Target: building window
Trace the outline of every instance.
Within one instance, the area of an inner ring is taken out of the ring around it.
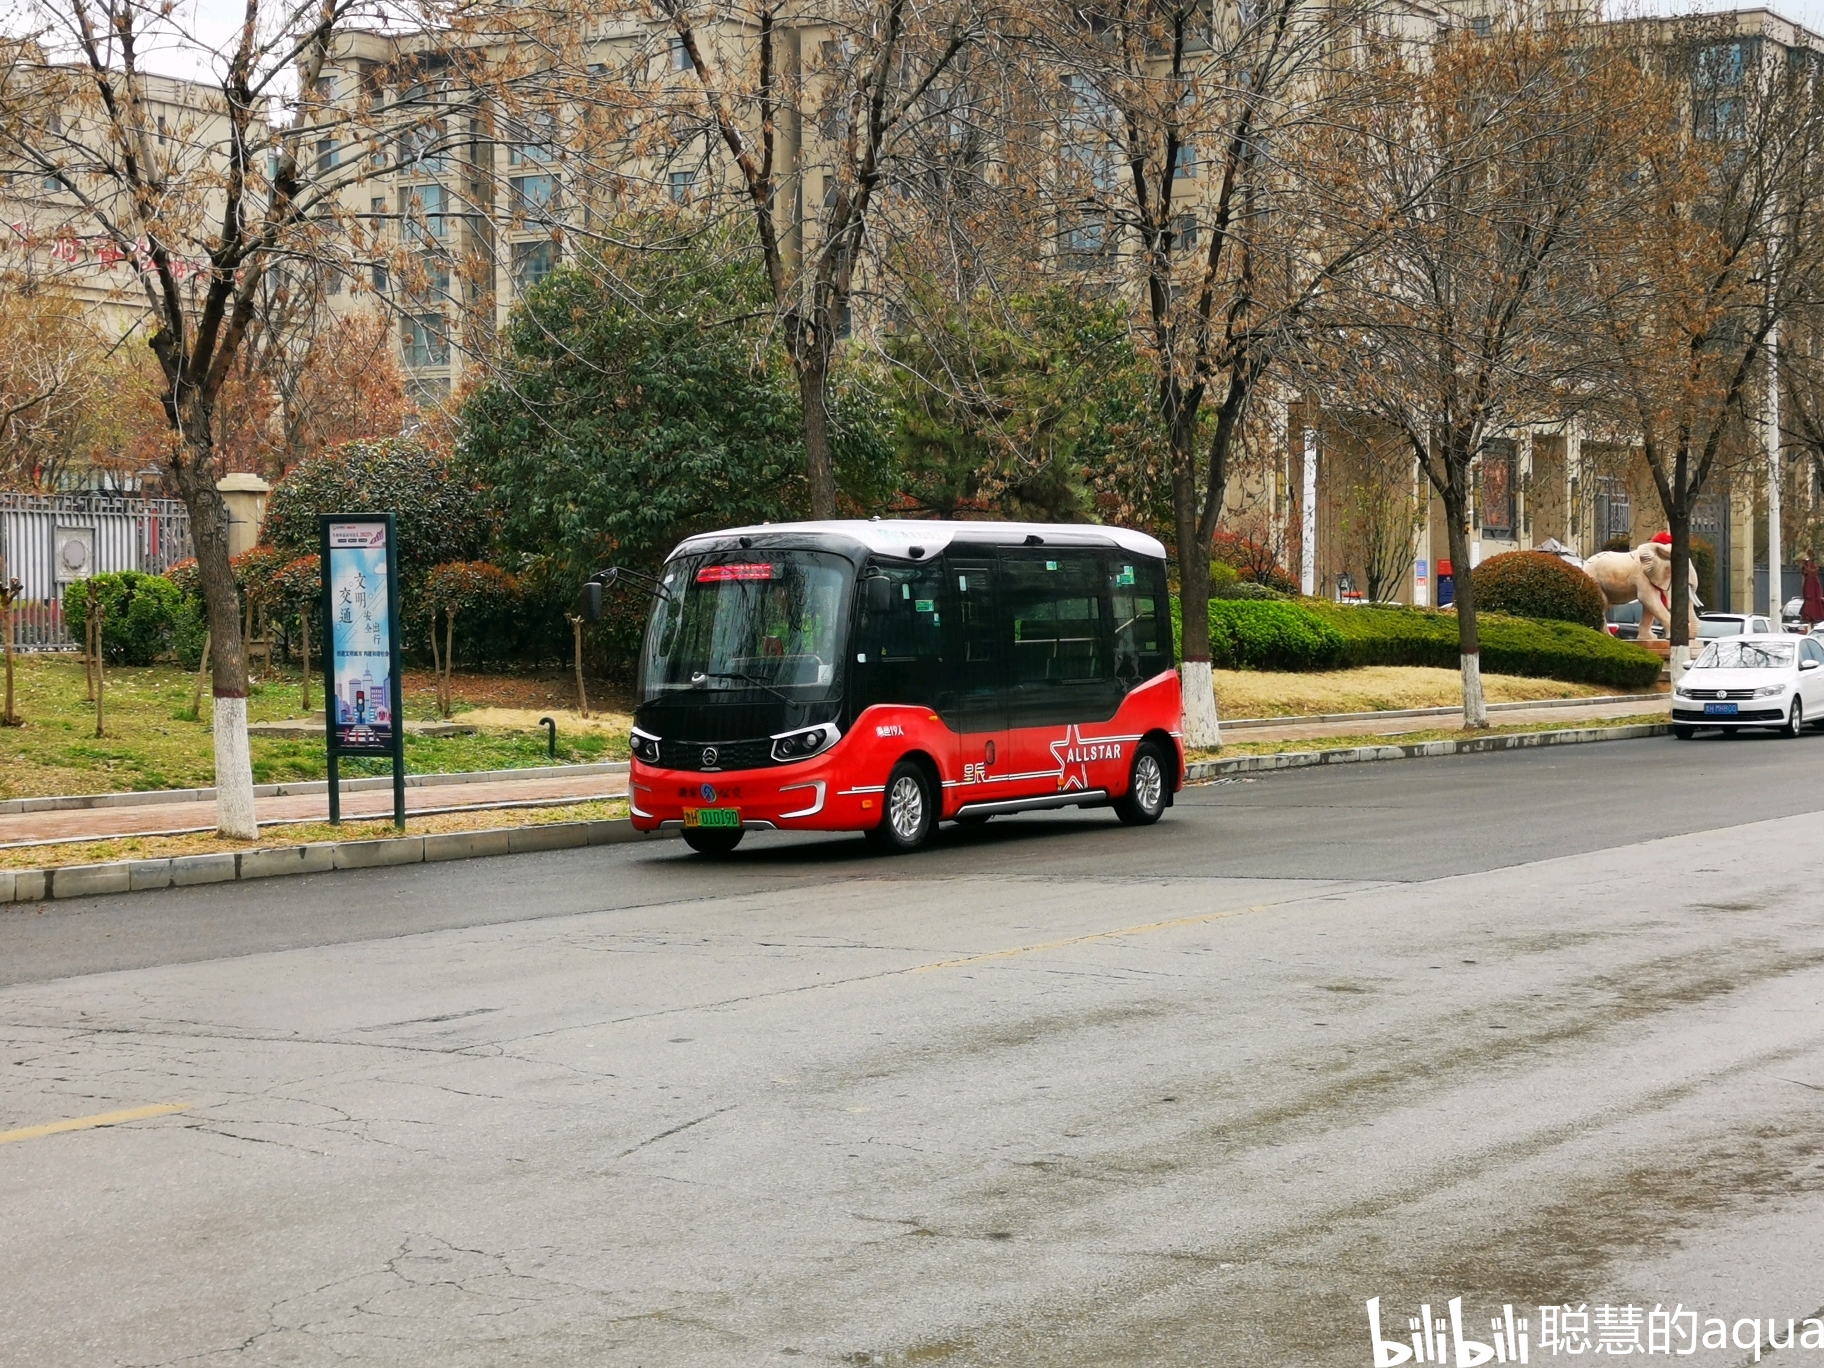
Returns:
[[[1061,236],[1062,263],[1066,269],[1090,269],[1106,264],[1109,236],[1106,222],[1099,213],[1090,212],[1078,216],[1066,225]]]
[[[1498,440],[1490,443],[1480,462],[1478,501],[1480,509],[1480,525],[1485,535],[1502,540],[1512,539],[1515,528],[1515,446],[1511,440]]]
[[[434,174],[443,169],[447,150],[444,146],[445,128],[442,118],[428,116],[438,95],[420,84],[403,91],[398,109],[410,125],[400,132],[396,141],[400,168],[413,168]]]
[[[558,178],[550,174],[514,176],[509,179],[509,209],[513,214],[534,215],[545,215],[555,210],[558,192]]]
[[[1179,147],[1174,164],[1174,179],[1195,179],[1197,172],[1197,165],[1194,150],[1188,143]]]
[[[671,199],[675,202],[684,203],[689,201],[692,195],[695,177],[695,171],[672,171],[669,176],[669,191]]]
[[[546,239],[535,242],[517,242],[512,245],[512,269],[516,292],[522,293],[541,282],[555,270],[560,260],[559,245],[554,240]]]
[[[1701,98],[1694,101],[1697,137],[1707,141],[1727,141],[1739,136],[1742,125],[1742,102],[1740,97]]]
[[[1483,14],[1471,18],[1470,22],[1472,32],[1477,39],[1489,39],[1492,35],[1492,18]]]
[[[681,36],[673,36],[670,41],[670,69],[675,72],[691,71],[693,65],[688,50]]]
[[[514,166],[547,164],[556,160],[557,154],[556,119],[550,113],[544,113],[522,120],[511,120],[508,124],[508,164]]]
[[[1175,249],[1184,252],[1194,251],[1197,247],[1199,238],[1199,227],[1196,215],[1192,213],[1185,213],[1174,216],[1172,225]]]
[[[169,131],[166,117],[161,114],[156,117],[156,137],[158,145],[163,146],[167,144]]]
[[[402,353],[406,366],[417,368],[448,364],[450,357],[449,339],[444,330],[444,321],[440,315],[409,315],[402,319]]]
[[[338,165],[339,156],[336,142],[333,137],[325,137],[318,140],[316,146],[316,170],[318,175],[323,175]]]
[[[1698,89],[1708,91],[1738,88],[1743,83],[1745,68],[1745,45],[1739,41],[1705,46],[1697,51],[1695,64],[1694,83]]]
[[[401,217],[408,237],[419,242],[442,241],[448,237],[449,196],[446,187],[432,184],[402,188],[399,192]]]
[[[447,378],[434,376],[408,379],[406,386],[406,394],[411,403],[419,409],[435,408],[442,405],[449,397],[449,383]]]

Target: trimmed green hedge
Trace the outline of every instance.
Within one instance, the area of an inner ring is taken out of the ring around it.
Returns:
[[[1315,599],[1295,602],[1215,600],[1210,605],[1212,663],[1217,667],[1302,672],[1372,665],[1459,667],[1457,618],[1453,613],[1401,607],[1346,607]],[[1647,689],[1657,680],[1662,663],[1657,656],[1634,645],[1573,623],[1515,618],[1492,613],[1479,615],[1482,669],[1490,673],[1549,678],[1629,690]],[[1174,627],[1181,647],[1180,606],[1173,600]]]
[[[1518,618],[1492,613],[1478,613],[1483,672],[1547,678],[1633,690],[1648,688],[1658,679],[1661,663],[1657,655],[1593,629],[1566,622]],[[1339,632],[1345,640],[1343,659],[1345,665],[1420,665],[1454,669],[1459,667],[1457,618],[1453,613],[1404,607],[1349,607],[1309,601],[1300,605]]]
[[[1300,604],[1274,600],[1224,599],[1210,601],[1209,610],[1212,663],[1218,668],[1306,672],[1338,668],[1344,663],[1345,637]],[[1181,612],[1177,598],[1172,603],[1175,635],[1182,643]]]

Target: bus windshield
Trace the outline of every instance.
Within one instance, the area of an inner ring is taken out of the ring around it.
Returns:
[[[638,693],[643,702],[696,690],[708,694],[770,692],[796,702],[823,699],[835,689],[854,571],[844,558],[816,552],[759,550],[678,557],[666,566],[661,579],[665,591],[655,598],[641,656]]]

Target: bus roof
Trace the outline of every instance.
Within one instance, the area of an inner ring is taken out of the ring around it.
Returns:
[[[856,519],[776,523],[728,529],[695,535],[678,544],[672,555],[725,548],[728,542],[742,537],[779,547],[828,541],[847,541],[872,554],[910,560],[910,548],[919,547],[923,557],[933,556],[955,542],[1021,547],[1031,538],[1046,546],[1113,547],[1137,556],[1165,559],[1165,547],[1153,536],[1126,528],[1093,524],[1025,523],[994,521],[965,521]]]

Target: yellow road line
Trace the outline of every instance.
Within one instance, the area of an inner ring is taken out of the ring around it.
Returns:
[[[109,1126],[188,1110],[192,1103],[159,1104],[126,1110],[46,1123],[39,1125],[0,1132],[0,1145],[70,1131]]]
[[[1228,919],[1269,909],[1280,903],[1264,903],[1231,910],[1172,919],[985,953],[918,966],[911,972],[920,973],[951,968],[1073,946],[1096,941]]]

